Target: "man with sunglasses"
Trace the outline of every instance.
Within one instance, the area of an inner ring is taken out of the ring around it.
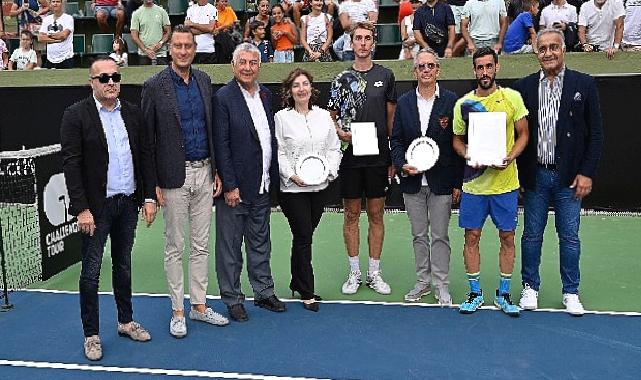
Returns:
[[[152,153],[144,134],[142,113],[138,107],[119,98],[121,76],[118,65],[110,57],[99,58],[91,65],[89,82],[93,91],[93,95],[67,108],[61,122],[61,152],[63,159],[63,169],[70,200],[69,213],[77,216],[78,226],[82,235],[82,264],[79,284],[81,316],[85,339],[84,346],[85,355],[90,360],[101,360],[102,350],[99,334],[99,311],[98,288],[103,251],[107,238],[111,238],[112,276],[113,287],[118,313],[118,334],[142,342],[150,340],[150,334],[138,323],[133,321],[131,278],[131,254],[137,222],[137,211],[143,205],[143,215],[148,226],[153,222],[156,213]]]
[[[158,204],[162,207],[165,224],[165,240],[164,265],[169,289],[172,311],[169,327],[170,334],[177,339],[187,336],[187,327],[184,308],[184,290],[183,257],[185,241],[185,229],[189,224],[190,232],[189,269],[190,319],[220,326],[228,324],[228,320],[206,305],[208,282],[209,233],[212,213],[213,199],[221,193],[221,183],[216,171],[213,140],[212,86],[210,77],[205,73],[191,66],[196,53],[196,41],[190,27],[179,25],[174,28],[170,39],[171,65],[144,82],[142,93],[142,108],[146,117],[146,131],[153,144],[155,169],[154,176]]]
[[[430,49],[423,49],[418,52],[414,62],[414,75],[418,82],[418,86],[415,91],[410,91],[399,98],[394,117],[394,125],[390,143],[392,160],[401,179],[400,185],[407,213],[410,220],[416,264],[417,283],[405,296],[405,300],[409,302],[418,301],[433,290],[436,298],[442,306],[448,306],[452,303],[449,291],[449,263],[451,251],[448,232],[452,202],[458,203],[462,184],[463,160],[454,152],[452,143],[453,135],[452,123],[454,105],[458,97],[452,92],[439,86],[437,79],[440,73],[440,67],[437,53]],[[434,166],[426,171],[419,170],[406,161],[406,152],[414,140],[422,137],[430,137],[437,145],[440,153]]]
[[[530,142],[518,160],[519,174],[523,188],[524,229],[521,241],[522,265],[521,272],[523,287],[519,304],[524,310],[535,310],[538,306],[538,296],[540,285],[539,270],[544,232],[548,219],[549,206],[553,205],[555,213],[555,226],[559,240],[560,268],[562,287],[562,302],[569,314],[580,317],[585,312],[579,297],[579,261],[581,250],[579,236],[581,200],[590,194],[602,150],[603,134],[598,91],[594,79],[588,75],[565,68],[564,58],[566,50],[563,33],[557,29],[546,29],[539,32],[537,55],[541,70],[516,82],[514,86],[522,95],[526,106],[529,110]]]
[[[519,309],[511,301],[510,288],[515,256],[514,236],[517,223],[517,208],[519,184],[515,159],[521,154],[528,141],[527,110],[519,93],[511,89],[497,86],[495,79],[500,68],[496,51],[489,47],[484,47],[476,51],[473,56],[473,67],[478,87],[457,101],[454,110],[454,134],[453,145],[458,155],[469,160],[466,138],[471,116],[475,113],[484,112],[505,113],[505,157],[500,165],[490,166],[479,166],[468,161],[464,174],[459,219],[459,226],[465,229],[464,258],[465,267],[470,287],[469,298],[460,305],[459,311],[464,314],[473,313],[484,304],[484,297],[480,284],[480,256],[479,243],[484,223],[489,215],[499,231],[500,246],[499,255],[500,279],[494,303],[503,312],[514,317],[519,316]]]

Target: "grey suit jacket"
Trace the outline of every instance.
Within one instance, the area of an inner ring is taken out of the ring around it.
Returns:
[[[152,147],[153,161],[155,165],[155,184],[162,188],[178,188],[184,186],[185,176],[185,152],[184,141],[175,89],[171,76],[171,67],[167,67],[146,81],[143,86],[142,95],[142,109],[145,121],[146,135]],[[191,68],[198,85],[205,108],[208,143],[211,162],[212,173],[214,176],[216,168],[213,139],[212,86],[210,77],[205,73],[197,69]]]

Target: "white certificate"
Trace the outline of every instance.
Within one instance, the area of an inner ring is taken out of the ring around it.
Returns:
[[[478,166],[482,165],[487,166],[498,165],[502,165],[504,159],[507,155],[506,148],[506,112],[470,112],[469,117],[468,140],[468,165],[473,166]]]
[[[352,122],[350,126],[352,137],[353,152],[354,156],[379,155],[377,132],[376,127],[374,122]]]

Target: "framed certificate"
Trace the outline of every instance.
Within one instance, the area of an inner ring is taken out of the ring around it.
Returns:
[[[506,143],[506,113],[502,112],[469,112],[468,142],[468,165],[473,166],[485,166],[502,165],[503,161],[507,154]]]
[[[379,155],[377,131],[374,122],[352,122],[351,127],[353,151],[354,156]]]

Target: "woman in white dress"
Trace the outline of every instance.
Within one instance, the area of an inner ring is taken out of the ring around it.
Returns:
[[[399,55],[399,60],[414,59],[417,53],[420,49],[420,45],[416,41],[414,37],[413,23],[414,19],[414,13],[411,14],[412,15],[405,16],[401,22],[400,27],[400,31],[402,43],[402,48]],[[413,11],[415,12],[421,5],[420,0],[411,0],[410,2],[412,6]]]
[[[321,219],[326,201],[327,188],[330,182],[337,178],[341,157],[340,142],[337,136],[334,124],[329,112],[312,104],[317,97],[318,91],[313,88],[313,78],[307,71],[299,68],[293,70],[283,82],[282,89],[282,98],[284,109],[275,114],[275,132],[278,143],[278,158],[280,174],[280,184],[279,201],[281,208],[289,223],[293,236],[291,254],[291,276],[290,289],[300,294],[305,309],[318,312],[320,297],[314,293],[314,277],[312,265],[312,240],[313,234]]]

